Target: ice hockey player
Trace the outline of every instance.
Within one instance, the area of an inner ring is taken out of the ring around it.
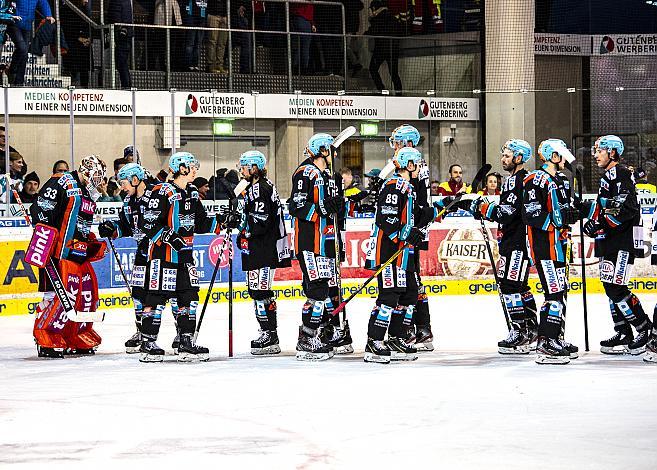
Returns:
[[[584,228],[585,234],[596,239],[595,246],[596,256],[600,258],[599,275],[609,301],[616,334],[606,340],[600,342],[602,352],[608,354],[622,354],[626,352],[635,355],[643,353],[650,338],[652,325],[639,300],[630,290],[628,286],[635,257],[635,245],[634,236],[635,228],[640,225],[640,207],[638,203],[633,172],[619,161],[625,148],[622,139],[613,135],[607,135],[597,139],[592,150],[597,166],[604,170],[597,197],[594,203],[584,208],[588,219]],[[632,325],[637,331],[637,337],[633,336]]]
[[[416,170],[422,159],[422,155],[416,148],[407,147],[397,150],[392,160],[396,168],[395,173],[383,183],[378,196],[375,221],[370,238],[366,259],[366,268],[377,270],[394,254],[401,249],[400,255],[391,263],[385,267],[377,277],[379,294],[370,316],[368,327],[368,338],[365,350],[364,361],[370,362],[388,363],[392,360],[417,360],[417,349],[409,343],[404,333],[412,324],[412,319],[418,295],[414,250],[425,239],[425,233],[415,225],[415,191],[410,181],[412,173]],[[449,198],[448,202],[442,201],[429,211],[434,219],[437,215],[437,210],[454,198]],[[388,340],[384,341],[387,330]],[[431,217],[422,216],[429,221]]]
[[[148,240],[144,235],[139,226],[139,222],[144,210],[143,197],[147,187],[145,180],[145,169],[136,163],[128,163],[117,172],[117,181],[122,191],[126,194],[119,214],[119,218],[117,222],[109,220],[103,221],[99,226],[98,230],[101,237],[110,238],[132,237],[138,243],[133,264],[130,282],[135,314],[136,333],[125,342],[126,353],[138,353],[141,346],[140,330],[143,311],[143,303],[145,296],[144,284],[147,261]]]
[[[528,251],[532,264],[536,266],[544,292],[545,299],[540,310],[540,322],[538,330],[537,358],[536,362],[540,364],[566,364],[578,355],[578,348],[560,338],[565,323],[567,281],[566,270],[566,254],[570,225],[579,220],[579,211],[572,206],[570,184],[565,175],[561,172],[567,162],[572,163],[574,158],[562,140],[549,138],[538,146],[539,157],[543,163],[542,167],[527,174],[524,180],[523,197],[523,219],[527,226],[527,239]]]
[[[318,361],[330,359],[333,355],[333,346],[329,343],[333,338],[333,332],[338,339],[332,342],[337,345],[351,340],[337,327],[333,329],[330,340],[326,335],[320,335],[320,325],[327,315],[325,309],[326,303],[331,303],[329,284],[335,284],[335,238],[337,230],[334,225],[334,216],[344,209],[344,197],[340,193],[335,179],[328,169],[332,160],[331,149],[334,139],[328,134],[321,133],[311,136],[305,151],[308,156],[295,171],[292,178],[292,190],[289,202],[289,213],[293,218],[294,254],[300,265],[303,277],[302,286],[307,299],[302,309],[302,319],[297,346],[297,360]]]
[[[522,219],[523,183],[528,173],[524,166],[533,156],[532,147],[528,142],[520,139],[513,139],[506,142],[501,149],[501,165],[509,174],[502,187],[499,203],[490,202],[483,198],[457,201],[455,205],[473,214],[476,219],[483,219],[499,223],[498,234],[500,259],[496,268],[501,282],[499,288],[505,303],[506,309],[510,317],[512,327],[507,338],[498,342],[498,353],[503,354],[528,354],[537,341],[538,329],[536,303],[528,284],[530,262],[527,249],[525,224]]]
[[[414,247],[414,262],[416,281],[418,285],[418,297],[414,312],[412,325],[406,337],[409,343],[414,344],[418,351],[434,351],[432,329],[431,331],[429,304],[425,288],[421,280],[420,268],[421,264],[420,257],[422,251],[428,250],[428,232],[423,241]],[[415,202],[415,227],[425,226],[425,221],[419,216],[425,208],[433,209],[431,202],[430,189],[430,176],[428,166],[423,158],[411,175],[411,184],[413,185],[416,197]],[[404,147],[416,148],[420,140],[420,132],[413,126],[405,124],[394,129],[389,140],[390,146],[395,152]]]
[[[229,227],[239,226],[238,245],[242,253],[242,268],[247,274],[247,284],[249,295],[254,300],[256,318],[259,324],[259,337],[251,342],[251,354],[256,355],[277,354],[281,352],[277,331],[277,307],[272,285],[276,268],[291,266],[289,246],[280,199],[275,186],[267,177],[266,158],[262,151],[250,150],[240,155],[239,162],[241,176],[251,184],[243,193],[243,209],[238,223],[231,222],[237,218],[227,218]]]
[[[30,208],[32,222],[36,227],[30,247],[37,243],[37,233],[53,233],[54,240],[49,253],[45,253],[44,259],[50,256],[64,284],[65,289],[74,296],[76,311],[96,312],[98,304],[98,287],[96,277],[91,263],[102,258],[106,250],[105,242],[98,241],[90,230],[97,200],[100,194],[97,188],[103,181],[106,171],[106,164],[97,155],[90,155],[83,158],[77,171],[53,174],[40,190],[36,201]],[[79,323],[71,321],[65,313],[45,270],[39,269],[39,290],[44,293],[43,301],[38,305],[33,332],[39,357],[62,357],[66,353],[83,354],[93,354],[101,342],[101,338],[92,327],[92,323]]]
[[[218,233],[221,226],[216,219],[208,216],[200,200],[197,189],[190,183],[197,177],[200,162],[189,152],[177,152],[170,157],[168,166],[174,180],[170,183],[160,183],[145,191],[143,198],[144,209],[139,223],[141,229],[148,239],[148,260],[143,284],[146,290],[144,298],[141,331],[142,343],[140,349],[142,362],[158,362],[163,360],[164,352],[155,342],[159,332],[162,312],[167,301],[173,297],[177,298],[178,316],[176,320],[180,333],[180,343],[178,349],[178,362],[208,361],[209,349],[196,345],[193,340],[196,324],[196,311],[198,304],[199,281],[193,257],[193,235],[199,233]]]

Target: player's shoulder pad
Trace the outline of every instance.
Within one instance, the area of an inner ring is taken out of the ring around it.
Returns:
[[[155,194],[162,195],[169,197],[176,193],[176,190],[173,184],[165,182],[154,185],[151,191],[151,194]]]
[[[409,193],[409,194],[413,192],[413,187],[410,181],[408,181],[400,176],[395,174],[389,178],[385,181],[384,186],[387,187],[394,186],[396,190],[397,190],[403,193]]]
[[[308,178],[311,180],[315,180],[320,176],[320,172],[318,168],[313,165],[308,164],[304,164],[299,167],[295,173],[295,176],[300,175]]]
[[[64,173],[52,175],[51,181],[54,178],[59,186],[65,189],[71,189],[77,186],[75,179],[69,171]]]
[[[189,183],[186,189],[189,194],[191,199],[200,199],[199,193],[197,187],[191,183]]]
[[[619,167],[618,165],[617,165],[613,167],[606,171],[605,170],[604,177],[610,182],[616,180],[618,176],[619,172],[618,173]]]

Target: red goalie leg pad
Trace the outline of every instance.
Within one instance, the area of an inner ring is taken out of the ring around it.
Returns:
[[[55,297],[54,299],[45,301],[39,304],[33,330],[33,334],[37,345],[46,348],[66,348],[67,346],[63,336],[63,332],[67,321],[59,299]]]
[[[98,288],[96,276],[90,263],[86,262],[80,264],[64,261],[62,264],[62,277],[66,285],[66,290],[76,296],[75,303],[75,307],[77,311],[92,312],[97,310],[98,302]],[[74,349],[91,349],[97,347],[101,342],[101,338],[92,328],[93,323],[81,323],[69,322],[64,329],[64,338],[69,348]]]

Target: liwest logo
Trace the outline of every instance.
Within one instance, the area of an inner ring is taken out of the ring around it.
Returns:
[[[25,256],[25,261],[34,266],[41,268],[45,267],[47,260],[47,258],[55,241],[57,232],[55,229],[38,223],[36,226]]]
[[[604,36],[601,41],[600,46],[600,51],[599,49],[600,54],[606,54],[614,51],[615,47],[615,44],[612,38],[608,36]]]
[[[426,100],[422,99],[421,99],[419,103],[418,112],[418,119],[422,119],[427,117],[429,114],[429,104]]]
[[[185,114],[188,115],[196,113],[198,109],[198,103],[197,99],[194,95],[190,93],[187,98],[186,105]]]

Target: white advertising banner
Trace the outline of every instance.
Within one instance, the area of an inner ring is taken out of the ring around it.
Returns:
[[[536,55],[556,55],[560,56],[567,55],[585,56],[612,55],[627,55],[631,56],[650,55],[657,55],[657,34],[652,33],[631,35],[625,34],[591,35],[582,35],[535,33],[534,38],[534,51]]]
[[[225,119],[253,118],[282,119],[298,118],[307,119],[342,119],[369,120],[373,119],[475,121],[479,119],[479,102],[476,98],[402,97],[331,95],[260,94],[194,92],[176,91],[175,96],[175,116],[180,117],[190,117]],[[9,113],[26,115],[68,115],[70,111],[70,90],[34,88],[10,88],[9,93]],[[112,90],[73,90],[73,106],[75,115],[86,116],[105,116],[128,117],[132,115],[132,97],[130,91]],[[136,115],[140,117],[158,117],[171,116],[171,93],[167,91],[138,91],[135,100]],[[4,100],[0,99],[0,112],[4,112]]]
[[[591,37],[587,35],[572,35],[560,34],[536,33],[534,36],[534,51],[536,55],[565,55],[586,56],[590,55],[591,49]]]

